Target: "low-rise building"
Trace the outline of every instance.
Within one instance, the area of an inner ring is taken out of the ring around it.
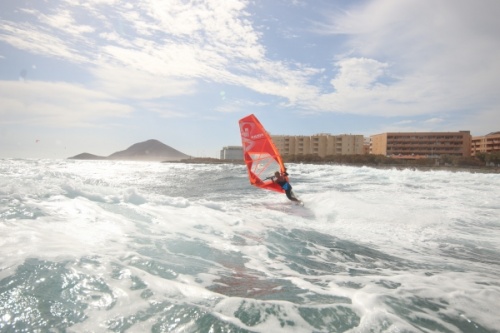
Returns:
[[[371,153],[389,156],[416,156],[435,157],[443,155],[462,156],[467,157],[471,155],[471,138],[470,131],[461,131],[457,132],[398,132],[384,133],[371,136]]]
[[[323,157],[337,155],[364,154],[364,149],[363,147],[364,139],[363,135],[352,135],[348,134],[338,135],[334,135],[321,133],[316,135],[308,136],[271,135],[272,140],[282,156],[296,156],[313,155]]]
[[[471,155],[474,156],[478,153],[485,153],[500,152],[500,132],[494,132],[488,134],[484,136],[480,136],[472,137],[471,148]]]
[[[220,159],[223,160],[243,160],[243,147],[241,146],[224,146],[220,152]]]

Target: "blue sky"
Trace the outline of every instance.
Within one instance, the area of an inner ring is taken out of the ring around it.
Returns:
[[[302,0],[191,0],[17,0],[0,2],[0,158],[65,158],[84,152],[106,156],[142,141],[155,138],[189,155],[217,157],[223,145],[241,145],[237,120],[251,113],[255,114],[271,134],[310,135],[318,133],[371,135],[391,131],[447,131],[470,130],[473,136],[500,130],[500,0],[437,0],[374,0],[368,1]]]

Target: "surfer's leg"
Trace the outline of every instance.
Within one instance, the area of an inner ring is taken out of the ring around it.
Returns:
[[[292,193],[291,189],[287,190],[285,192],[288,199],[292,201],[298,201],[298,199],[293,196]]]

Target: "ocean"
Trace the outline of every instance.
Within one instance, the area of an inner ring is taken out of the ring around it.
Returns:
[[[287,164],[295,194],[306,203],[303,208],[287,200],[284,194],[257,189],[249,185],[244,165],[160,163],[108,161],[2,159],[0,165],[0,332],[340,332],[500,332],[500,174],[386,169],[333,165]]]

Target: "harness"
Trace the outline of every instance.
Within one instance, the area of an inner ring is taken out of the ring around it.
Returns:
[[[291,189],[291,185],[285,180],[283,181],[278,181],[277,184],[279,184],[282,188],[283,190],[287,191]]]

